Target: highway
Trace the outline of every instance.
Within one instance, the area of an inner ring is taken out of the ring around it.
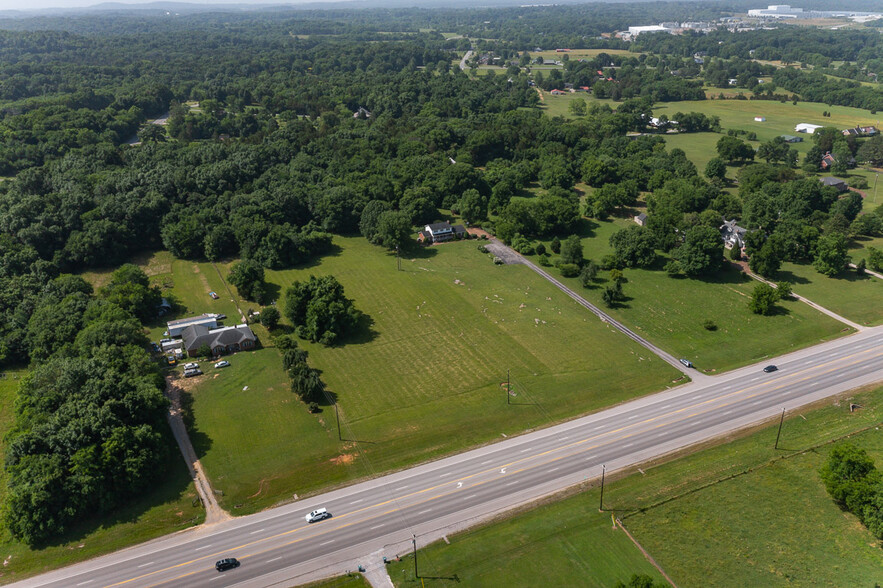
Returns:
[[[600,478],[603,463],[608,473],[626,468],[779,416],[783,409],[793,409],[855,388],[883,381],[883,326],[754,365],[651,395],[569,422],[252,515],[180,533],[14,584],[22,587],[177,586],[290,586],[356,569],[357,565],[409,551],[414,534],[419,546],[523,504],[581,482]],[[320,506],[326,507],[334,517],[309,526],[303,515]],[[243,566],[223,573],[215,572],[214,561],[224,557],[237,557]],[[773,362],[780,370],[765,374],[761,368]]]

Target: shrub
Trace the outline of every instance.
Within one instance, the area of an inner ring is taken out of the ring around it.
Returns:
[[[563,277],[574,277],[578,276],[580,272],[580,268],[577,264],[571,263],[563,263],[559,264],[558,268],[560,272]]]
[[[551,248],[552,252],[556,254],[560,254],[561,248],[561,244],[560,240],[556,235],[551,243]]]
[[[717,330],[717,326],[715,322],[714,321],[710,319],[706,319],[703,323],[703,328],[706,330],[711,331],[715,331]]]
[[[538,261],[539,265],[543,266],[544,267],[548,267],[552,266],[550,255],[546,254],[544,254],[539,256]]]
[[[535,247],[535,251],[538,255],[542,255],[546,254],[546,248],[544,244],[540,243]]]

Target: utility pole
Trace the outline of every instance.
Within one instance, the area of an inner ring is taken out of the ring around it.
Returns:
[[[606,465],[602,465],[602,474],[601,487],[599,507],[599,511],[603,513],[603,502],[604,486],[606,469]]]
[[[416,534],[414,534],[412,539],[413,543],[414,561],[414,567],[415,579],[419,578],[418,569],[417,555],[416,542]]]
[[[778,430],[775,444],[774,449],[778,449],[778,446],[780,438],[782,428],[785,414],[785,408],[783,408],[783,409]]]
[[[339,413],[338,408],[338,404],[336,400],[335,400],[334,404],[335,408],[335,413],[337,425],[338,435],[340,441],[342,441]]]

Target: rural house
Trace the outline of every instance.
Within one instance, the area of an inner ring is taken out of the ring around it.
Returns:
[[[211,349],[214,356],[254,348],[257,338],[247,324],[210,329],[202,325],[192,325],[187,327],[182,334],[185,348],[189,356],[194,357],[202,346],[207,346]]]
[[[418,233],[418,242],[425,243],[437,243],[451,240],[466,233],[466,229],[461,225],[456,225],[452,226],[448,221],[426,225],[424,230]]]
[[[728,221],[724,220],[724,222],[719,229],[726,248],[731,249],[738,246],[741,250],[745,245],[744,240],[747,230],[737,225],[735,219]]]
[[[790,135],[781,135],[781,138],[787,143],[796,143],[803,142],[803,138],[801,137]]]

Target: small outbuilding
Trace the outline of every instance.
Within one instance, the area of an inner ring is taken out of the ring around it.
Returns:
[[[645,225],[647,221],[648,217],[646,213],[642,212],[634,217],[634,221],[637,225],[641,226],[645,226]]]
[[[795,132],[802,133],[813,134],[817,130],[823,127],[822,125],[818,125],[806,123],[800,123],[795,126]]]
[[[755,116],[754,119],[755,122],[765,122],[766,120],[767,119],[763,116]]]
[[[167,324],[168,336],[173,338],[180,337],[185,329],[190,326],[203,326],[209,329],[217,328],[217,319],[215,315],[201,315],[203,316],[192,317],[169,321]]]
[[[790,135],[781,135],[781,138],[787,143],[796,143],[803,142],[803,138],[801,137]]]
[[[839,178],[828,176],[830,177],[826,177],[820,178],[820,181],[823,185],[836,188],[840,192],[845,192],[848,188],[848,184],[843,180]]]

